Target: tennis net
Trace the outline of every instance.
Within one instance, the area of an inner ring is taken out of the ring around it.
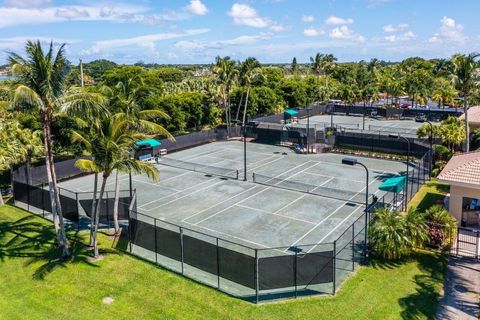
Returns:
[[[284,179],[253,173],[253,181],[258,184],[284,189],[306,193],[350,202],[361,204],[365,204],[366,194],[365,192],[358,192],[347,190],[343,190],[321,186],[317,186],[293,180]],[[369,204],[373,203],[373,195],[369,194]]]
[[[164,157],[160,157],[157,163],[167,166],[183,169],[191,171],[204,173],[206,174],[213,175],[235,179],[238,179],[239,171],[234,169],[225,168],[207,165],[184,161],[176,159]]]

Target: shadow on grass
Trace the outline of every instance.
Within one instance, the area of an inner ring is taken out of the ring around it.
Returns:
[[[446,196],[444,194],[427,192],[423,198],[420,202],[416,208],[422,212],[423,212],[432,206],[436,204],[440,200],[444,200],[442,199]]]
[[[28,215],[13,221],[0,221],[0,262],[4,261],[8,258],[25,258],[25,266],[31,266],[40,264],[40,266],[36,267],[32,276],[36,280],[43,280],[50,273],[59,268],[65,268],[70,264],[77,264],[81,263],[95,267],[99,267],[89,259],[93,253],[82,241],[81,236],[76,232],[68,231],[67,234],[69,240],[71,256],[70,260],[65,260],[61,259],[61,253],[56,244],[56,235],[53,227],[50,223],[46,223],[32,215]],[[100,253],[117,253],[112,249],[103,249]]]
[[[416,263],[422,274],[415,275],[412,280],[417,285],[416,292],[412,294],[399,299],[399,304],[402,308],[401,319],[433,319],[435,315],[438,303],[440,299],[439,286],[443,286],[444,274],[448,259],[447,256],[437,253],[427,253],[423,251],[418,251],[407,257],[393,261],[389,261],[378,258],[372,259],[369,264],[374,268],[383,269],[393,269],[398,268],[407,263]]]
[[[440,297],[439,287],[443,286],[445,270],[448,262],[448,256],[438,253],[427,253],[420,251],[411,255],[410,260],[416,262],[423,274],[415,275],[413,279],[417,287],[416,292],[408,296],[399,299],[399,304],[403,310],[401,314],[403,319],[416,319],[421,318],[434,319]]]

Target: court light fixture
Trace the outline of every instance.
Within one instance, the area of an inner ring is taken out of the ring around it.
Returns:
[[[358,163],[357,159],[353,158],[349,158],[347,157],[342,159],[342,164],[354,166],[355,165]]]

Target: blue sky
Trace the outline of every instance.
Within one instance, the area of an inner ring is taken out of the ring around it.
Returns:
[[[410,56],[419,56],[427,58],[446,57],[458,52],[463,53],[480,50],[480,26],[477,15],[480,10],[480,1],[472,0],[250,0],[239,1],[207,0],[150,1],[146,0],[129,1],[43,0],[0,0],[0,64],[5,62],[7,50],[21,52],[25,39],[39,39],[46,42],[51,41],[68,43],[68,58],[75,63],[81,58],[85,61],[104,58],[121,63],[134,63],[138,61],[162,63],[211,63],[217,55],[223,56],[228,55],[236,59],[254,56],[262,62],[290,62],[294,56],[301,62],[305,62],[317,52],[332,53],[341,61],[369,60],[374,57],[386,60],[398,61]]]

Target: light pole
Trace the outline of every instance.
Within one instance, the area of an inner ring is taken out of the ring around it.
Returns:
[[[247,147],[246,140],[247,136],[246,131],[247,127],[254,127],[258,126],[258,123],[254,121],[250,121],[249,123],[241,122],[241,128],[243,133],[243,145],[244,157],[243,166],[244,174],[243,181],[247,181]],[[240,120],[232,120],[231,122],[235,124],[236,124],[240,123]]]
[[[430,121],[426,120],[426,121],[430,126],[429,145],[430,143],[430,154],[429,159],[430,157],[429,166],[429,177],[431,177],[431,175],[433,164],[433,125]]]
[[[410,150],[410,143],[409,139],[398,134],[397,135],[393,134],[389,134],[389,137],[394,138],[400,139],[404,139],[407,143],[407,152],[406,171],[406,184],[405,193],[406,197],[404,200],[404,207],[406,211],[407,205],[408,194],[409,186],[409,168]]]
[[[369,171],[367,167],[356,159],[354,158],[349,158],[347,157],[342,159],[342,164],[347,165],[353,166],[358,165],[362,166],[365,169],[366,173],[366,185],[365,190],[366,188],[365,205],[365,245],[364,256],[366,262],[367,260],[367,252],[368,230],[368,216],[369,200],[368,202],[369,196]]]
[[[307,126],[306,130],[307,128],[306,137],[307,141],[306,142],[307,150],[307,154],[309,154],[309,125],[310,111],[313,109],[309,107],[306,108],[307,114]]]

